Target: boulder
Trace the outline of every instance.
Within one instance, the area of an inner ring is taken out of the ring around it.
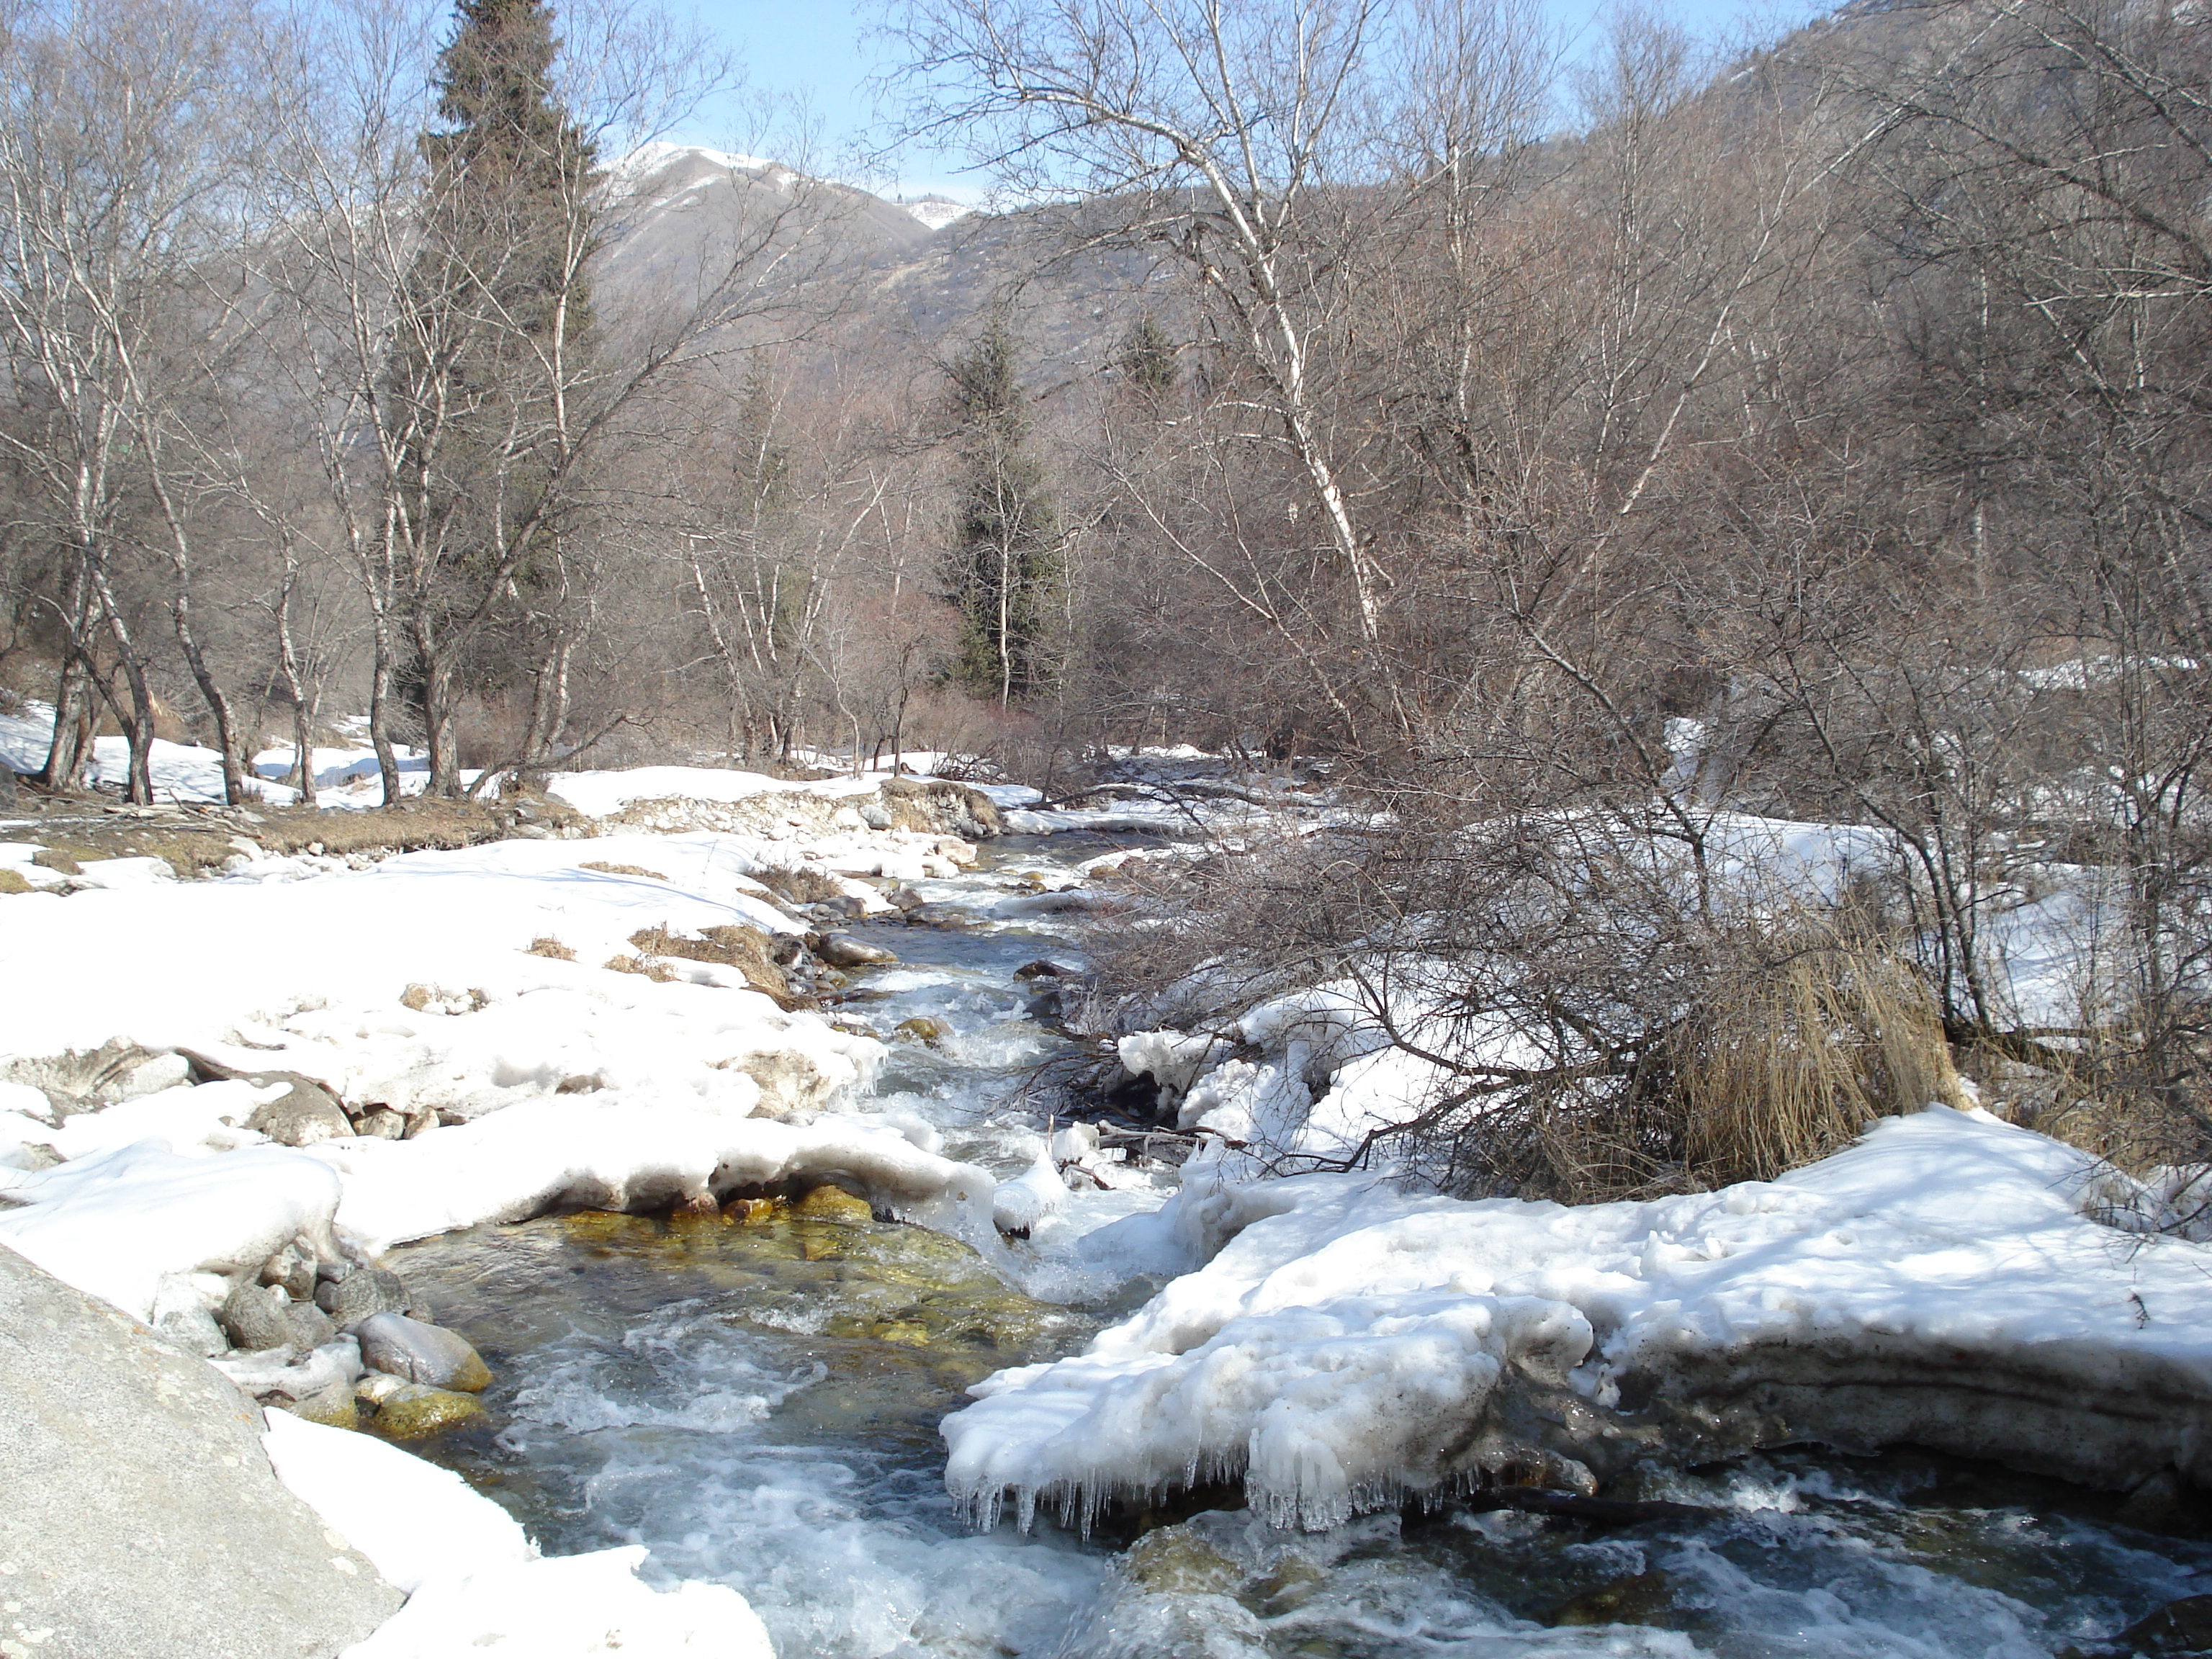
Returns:
[[[899,958],[892,951],[865,942],[848,933],[832,933],[823,937],[815,948],[815,954],[830,967],[842,969],[896,963]]]
[[[894,827],[896,820],[892,812],[880,802],[870,801],[857,808],[857,817],[866,828],[879,831],[889,830]]]
[[[949,1030],[943,1022],[927,1016],[916,1016],[900,1022],[894,1029],[894,1036],[899,1038],[934,1047],[939,1046],[949,1035]]]
[[[372,1106],[363,1113],[355,1132],[362,1136],[383,1139],[398,1140],[406,1138],[408,1118],[386,1106]]]
[[[273,1073],[248,1079],[259,1085],[285,1081],[291,1085],[283,1095],[255,1109],[246,1127],[262,1133],[282,1146],[301,1147],[354,1134],[354,1129],[337,1097],[316,1081],[295,1073]]]
[[[1044,959],[1036,959],[1016,969],[1012,977],[1021,981],[1030,981],[1041,978],[1058,978],[1074,975],[1079,970]]]
[[[9,1249],[0,1246],[0,1561],[7,1566],[5,1629],[13,1650],[54,1659],[322,1659],[365,1638],[401,1604],[401,1595],[278,1482],[260,1443],[260,1413],[204,1362],[178,1352],[117,1310],[50,1277]]]
[[[473,1346],[454,1332],[396,1313],[386,1312],[369,1316],[354,1327],[365,1364],[371,1369],[430,1387],[472,1393],[489,1386],[492,1375]]]
[[[310,1301],[289,1301],[281,1311],[290,1332],[293,1345],[303,1352],[311,1351],[335,1340],[337,1334],[332,1320]]]
[[[259,1275],[261,1285],[283,1288],[288,1295],[295,1298],[312,1297],[317,1283],[318,1267],[316,1254],[313,1248],[296,1242],[272,1255],[264,1264]]]
[[[482,1403],[474,1394],[405,1382],[389,1390],[356,1390],[358,1397],[373,1407],[366,1425],[380,1435],[397,1439],[416,1439],[483,1415]]]
[[[295,1346],[292,1327],[285,1314],[291,1302],[279,1286],[240,1285],[230,1292],[216,1317],[222,1329],[237,1349],[249,1352],[274,1349],[291,1349]]]
[[[405,1285],[397,1274],[381,1267],[360,1267],[339,1280],[318,1285],[314,1301],[340,1328],[350,1328],[362,1321],[382,1313],[404,1313],[409,1304]]]
[[[361,1425],[360,1411],[353,1384],[340,1382],[288,1406],[280,1404],[273,1408],[287,1410],[303,1419],[337,1428],[356,1431]]]

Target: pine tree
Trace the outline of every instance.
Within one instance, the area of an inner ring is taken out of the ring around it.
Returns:
[[[1015,343],[1002,315],[994,317],[983,333],[951,365],[958,470],[953,544],[947,562],[945,590],[964,623],[953,678],[970,693],[1008,705],[1044,690],[1051,677],[1048,641],[1054,602],[1065,577],[1059,520],[1048,495],[1043,469],[1026,444],[1025,394],[1015,370]]]
[[[399,409],[401,488],[412,509],[405,533],[415,573],[408,612],[413,660],[399,690],[416,709],[429,745],[434,792],[458,789],[458,757],[451,732],[459,690],[498,695],[514,689],[562,647],[557,611],[564,542],[576,529],[564,471],[576,391],[587,375],[596,332],[585,267],[592,251],[595,146],[561,106],[551,76],[559,46],[544,0],[457,0],[454,32],[439,57],[435,85],[441,127],[420,140],[432,172],[388,394]]]

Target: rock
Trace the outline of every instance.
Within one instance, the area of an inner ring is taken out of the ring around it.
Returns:
[[[402,1139],[412,1139],[430,1130],[438,1127],[441,1121],[435,1109],[422,1106],[407,1115]]]
[[[229,1293],[216,1318],[235,1347],[247,1353],[273,1349],[292,1350],[295,1346],[293,1328],[285,1313],[291,1303],[281,1288],[240,1285]]]
[[[366,1425],[380,1435],[397,1439],[414,1439],[434,1433],[483,1414],[483,1406],[475,1395],[407,1382],[374,1399],[374,1409]]]
[[[773,1200],[764,1198],[733,1198],[725,1208],[726,1218],[745,1226],[764,1224],[775,1219],[778,1208]]]
[[[353,1328],[361,1343],[364,1363],[373,1369],[431,1387],[476,1393],[490,1384],[492,1375],[473,1346],[455,1333],[397,1313],[384,1312],[362,1321]]]
[[[896,908],[902,912],[910,912],[922,908],[929,902],[927,898],[909,884],[902,883],[893,887],[885,896],[888,902]]]
[[[380,1267],[359,1267],[343,1279],[318,1285],[314,1302],[339,1328],[349,1328],[380,1313],[404,1313],[408,1306],[408,1294],[398,1275]]]
[[[857,814],[861,823],[870,829],[879,831],[890,830],[895,824],[895,816],[887,807],[878,802],[868,802],[857,808]]]
[[[192,1070],[190,1060],[182,1054],[167,1053],[152,1055],[101,1088],[94,1097],[105,1103],[118,1103],[141,1098],[191,1082]]]
[[[316,1349],[336,1339],[337,1333],[331,1319],[311,1302],[295,1300],[287,1303],[282,1313],[290,1330],[294,1346],[304,1351]]]
[[[120,1313],[45,1274],[9,1249],[0,1247],[0,1546],[9,1652],[80,1659],[320,1659],[363,1640],[401,1605],[401,1595],[278,1482],[261,1444],[260,1413],[199,1359],[181,1354]]]
[[[299,1148],[353,1134],[353,1128],[337,1099],[316,1081],[295,1074],[271,1075],[249,1079],[259,1085],[287,1080],[291,1085],[287,1093],[255,1110],[246,1125],[281,1145]]]
[[[355,1128],[361,1136],[391,1140],[406,1139],[409,1119],[387,1106],[372,1106],[363,1112]]]
[[[824,935],[815,949],[817,956],[830,966],[839,969],[896,963],[899,958],[890,951],[868,944],[849,934],[839,933]]]
[[[950,1033],[942,1022],[929,1017],[917,1016],[901,1022],[894,1028],[894,1035],[900,1038],[933,1047],[939,1046]]]
[[[795,1218],[846,1223],[863,1223],[873,1220],[873,1210],[867,1201],[834,1185],[826,1183],[810,1191],[792,1211]]]
[[[361,1425],[359,1407],[352,1383],[339,1383],[289,1406],[277,1406],[308,1421],[348,1430],[357,1430]]]
[[[18,787],[17,776],[13,769],[0,763],[0,811],[14,812],[21,809],[21,795]]]
[[[149,1322],[159,1335],[185,1352],[211,1358],[229,1352],[231,1345],[219,1323],[187,1275],[167,1275],[157,1291],[150,1311]]]
[[[303,1249],[298,1242],[271,1256],[258,1276],[263,1285],[282,1287],[289,1297],[304,1299],[313,1297],[318,1278],[316,1259],[312,1249]]]
[[[1013,976],[1018,980],[1027,981],[1041,978],[1057,978],[1073,975],[1078,970],[1043,959],[1036,959],[1015,970]]]
[[[342,1337],[313,1350],[295,1364],[288,1349],[274,1349],[216,1358],[209,1362],[239,1389],[259,1400],[279,1395],[291,1402],[308,1398],[342,1383],[349,1386],[363,1374],[359,1345],[352,1339]]]

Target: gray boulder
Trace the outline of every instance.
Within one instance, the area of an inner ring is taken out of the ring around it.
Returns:
[[[357,1268],[343,1279],[318,1286],[314,1301],[340,1328],[350,1328],[360,1322],[382,1313],[405,1313],[409,1297],[400,1277],[388,1270],[374,1267]]]
[[[241,1285],[231,1291],[216,1318],[234,1346],[246,1352],[295,1346],[294,1331],[286,1313],[291,1304],[281,1287]]]
[[[405,1138],[408,1121],[405,1116],[386,1106],[374,1106],[363,1112],[356,1132],[365,1137],[396,1140]]]
[[[437,1389],[473,1393],[481,1391],[492,1381],[490,1371],[471,1345],[452,1331],[395,1313],[381,1313],[366,1319],[354,1328],[364,1363],[371,1369]]]
[[[304,1352],[311,1351],[333,1340],[337,1334],[332,1319],[310,1302],[290,1301],[281,1312],[289,1331],[293,1346]]]
[[[6,1564],[4,1630],[23,1651],[52,1659],[324,1659],[364,1638],[400,1605],[402,1595],[277,1480],[260,1443],[260,1413],[204,1361],[179,1353],[119,1312],[52,1279],[9,1249],[0,1246],[0,1563]]]
[[[284,1146],[300,1147],[354,1134],[354,1130],[338,1100],[319,1084],[297,1074],[273,1074],[250,1079],[258,1085],[286,1080],[291,1086],[286,1094],[256,1109],[246,1126]]]

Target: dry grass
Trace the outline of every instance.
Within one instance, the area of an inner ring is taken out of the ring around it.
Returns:
[[[844,889],[839,879],[825,872],[810,866],[771,868],[755,872],[754,879],[788,902],[801,905],[835,901],[844,896]]]
[[[576,952],[555,937],[548,935],[534,939],[527,950],[527,953],[544,957],[568,961],[575,961]]]
[[[36,890],[33,884],[14,869],[0,868],[0,895],[15,895],[27,894]]]
[[[1719,981],[1667,1044],[1687,1163],[1703,1182],[1771,1178],[1848,1146],[1874,1118],[1917,1112],[1930,1103],[1961,1104],[1961,1093],[1934,1000],[1911,966],[1877,948],[1815,945],[1762,968]]]
[[[811,1000],[794,993],[782,967],[775,961],[771,937],[760,930],[739,925],[721,925],[703,929],[699,938],[684,937],[660,926],[638,931],[629,941],[650,964],[672,958],[737,967],[750,987],[771,997],[786,1011],[813,1006]]]
[[[620,973],[640,975],[656,983],[672,982],[678,976],[665,962],[650,958],[643,959],[625,954],[618,954],[602,964],[605,969]]]
[[[669,878],[659,872],[638,866],[596,860],[580,862],[577,868],[611,875],[642,878],[664,882]]]

